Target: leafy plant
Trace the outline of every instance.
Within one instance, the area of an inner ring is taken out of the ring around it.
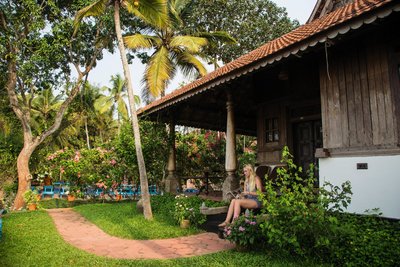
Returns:
[[[304,174],[301,167],[297,167],[293,161],[293,157],[286,146],[282,152],[282,162],[287,166],[277,170],[278,178],[273,181],[267,179],[265,188],[266,194],[261,196],[263,204],[263,212],[269,215],[269,219],[261,224],[262,233],[271,247],[300,255],[317,255],[322,256],[318,252],[328,253],[330,244],[336,233],[339,226],[338,220],[333,211],[342,211],[349,204],[350,200],[351,190],[349,181],[345,183],[340,187],[329,187],[325,190],[321,190],[320,195],[314,187],[315,178],[313,165],[311,165],[308,171]],[[327,190],[330,188],[334,189],[331,191]]]
[[[202,202],[201,201],[198,197],[189,197],[183,194],[175,196],[175,205],[174,212],[173,216],[178,223],[182,222],[181,221],[186,219],[190,221],[192,225],[198,225],[204,223],[206,219],[206,216],[200,213],[200,206]]]
[[[257,222],[257,217],[251,213],[239,216],[232,224],[227,226],[224,230],[224,235],[226,239],[238,245],[248,248],[256,244],[260,244],[259,242],[262,238],[261,234],[261,230],[259,222]]]
[[[76,186],[71,186],[67,194],[73,196],[77,198],[82,198],[80,199],[84,198],[84,194],[81,189],[80,187]]]
[[[30,190],[26,190],[23,196],[23,198],[24,200],[27,205],[34,204],[38,204],[39,202],[39,198],[38,200],[39,195],[34,191]]]

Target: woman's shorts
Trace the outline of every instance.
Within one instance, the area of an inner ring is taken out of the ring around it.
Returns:
[[[257,204],[257,208],[261,208],[261,203],[259,199],[258,200],[258,196],[254,195],[245,195],[246,200],[247,199],[254,200]]]

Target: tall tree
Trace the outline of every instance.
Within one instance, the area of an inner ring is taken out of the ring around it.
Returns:
[[[298,21],[289,18],[285,9],[278,6],[270,0],[195,0],[190,14],[186,22],[187,29],[193,32],[200,30],[205,31],[226,31],[237,40],[238,44],[233,44],[217,42],[208,49],[207,53],[210,57],[209,63],[217,65],[218,60],[227,63],[257,48],[263,44],[284,34],[290,31],[299,25]]]
[[[204,75],[208,72],[199,58],[204,58],[203,49],[211,43],[210,41],[218,40],[225,43],[233,43],[236,41],[224,32],[208,32],[210,33],[195,32],[191,35],[184,31],[184,20],[191,11],[191,6],[193,1],[183,0],[170,0],[168,3],[168,23],[159,28],[159,25],[149,25],[145,32],[149,32],[150,34],[137,33],[133,35],[124,37],[124,41],[127,47],[135,50],[146,49],[150,49],[154,50],[148,61],[143,79],[144,87],[142,92],[142,96],[146,102],[151,102],[150,99],[165,95],[164,94],[169,81],[173,79],[178,69],[185,75],[190,77],[197,78]]]
[[[131,13],[147,22],[157,25],[162,25],[166,19],[166,0],[142,0],[138,1],[120,0],[99,0],[80,10],[76,15],[75,21],[76,29],[84,17],[89,16],[99,16],[105,13],[108,7],[113,8],[114,14],[115,32],[117,37],[117,41],[123,67],[124,73],[128,88],[128,99],[131,116],[132,127],[134,132],[135,144],[139,170],[140,182],[142,190],[142,196],[144,212],[144,217],[149,220],[153,219],[148,188],[148,182],[141,142],[137,115],[134,98],[134,92],[127,58],[122,36],[120,16],[120,10],[121,6],[126,8]]]
[[[110,112],[112,116],[116,113],[117,117],[118,129],[118,135],[120,132],[121,125],[123,120],[128,120],[129,117],[127,104],[125,102],[127,95],[126,81],[118,74],[111,77],[111,87],[103,87],[102,89],[106,94],[100,96],[98,100],[94,103],[98,111],[103,114],[103,113]],[[140,105],[140,98],[135,95],[135,103]]]
[[[0,49],[2,56],[0,60],[2,81],[5,81],[5,86],[11,107],[18,118],[22,126],[24,145],[17,158],[18,184],[18,189],[13,208],[18,210],[24,206],[23,193],[30,188],[30,181],[31,177],[29,166],[29,162],[32,154],[39,145],[59,128],[64,114],[67,108],[79,91],[84,76],[92,69],[106,42],[99,42],[100,31],[93,26],[87,25],[88,35],[95,35],[95,42],[88,42],[86,38],[77,38],[71,43],[68,37],[72,34],[71,7],[72,3],[68,2],[49,0],[45,1],[27,0],[14,1],[0,1]],[[75,68],[78,74],[71,90],[65,92],[66,96],[56,113],[52,122],[41,132],[35,133],[32,129],[32,103],[37,93],[48,87],[48,83],[57,85],[70,79],[70,66],[71,62]],[[83,71],[79,66],[84,66]]]

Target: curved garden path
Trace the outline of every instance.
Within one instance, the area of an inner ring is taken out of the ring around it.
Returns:
[[[216,233],[205,233],[184,237],[154,240],[131,240],[110,236],[76,212],[69,208],[64,209],[56,209],[48,210],[48,212],[53,219],[57,229],[65,241],[81,249],[99,256],[103,256],[122,259],[170,259],[174,258],[196,256],[232,249],[234,245],[225,240],[219,239]]]

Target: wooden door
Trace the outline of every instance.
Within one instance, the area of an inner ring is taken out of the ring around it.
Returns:
[[[294,138],[293,142],[294,146],[294,160],[297,165],[302,167],[304,171],[308,170],[310,164],[313,163],[317,168],[317,163],[315,155],[316,148],[320,148],[323,146],[322,141],[322,124],[321,120],[315,120],[311,121],[307,121],[294,124],[293,131],[294,129]]]

